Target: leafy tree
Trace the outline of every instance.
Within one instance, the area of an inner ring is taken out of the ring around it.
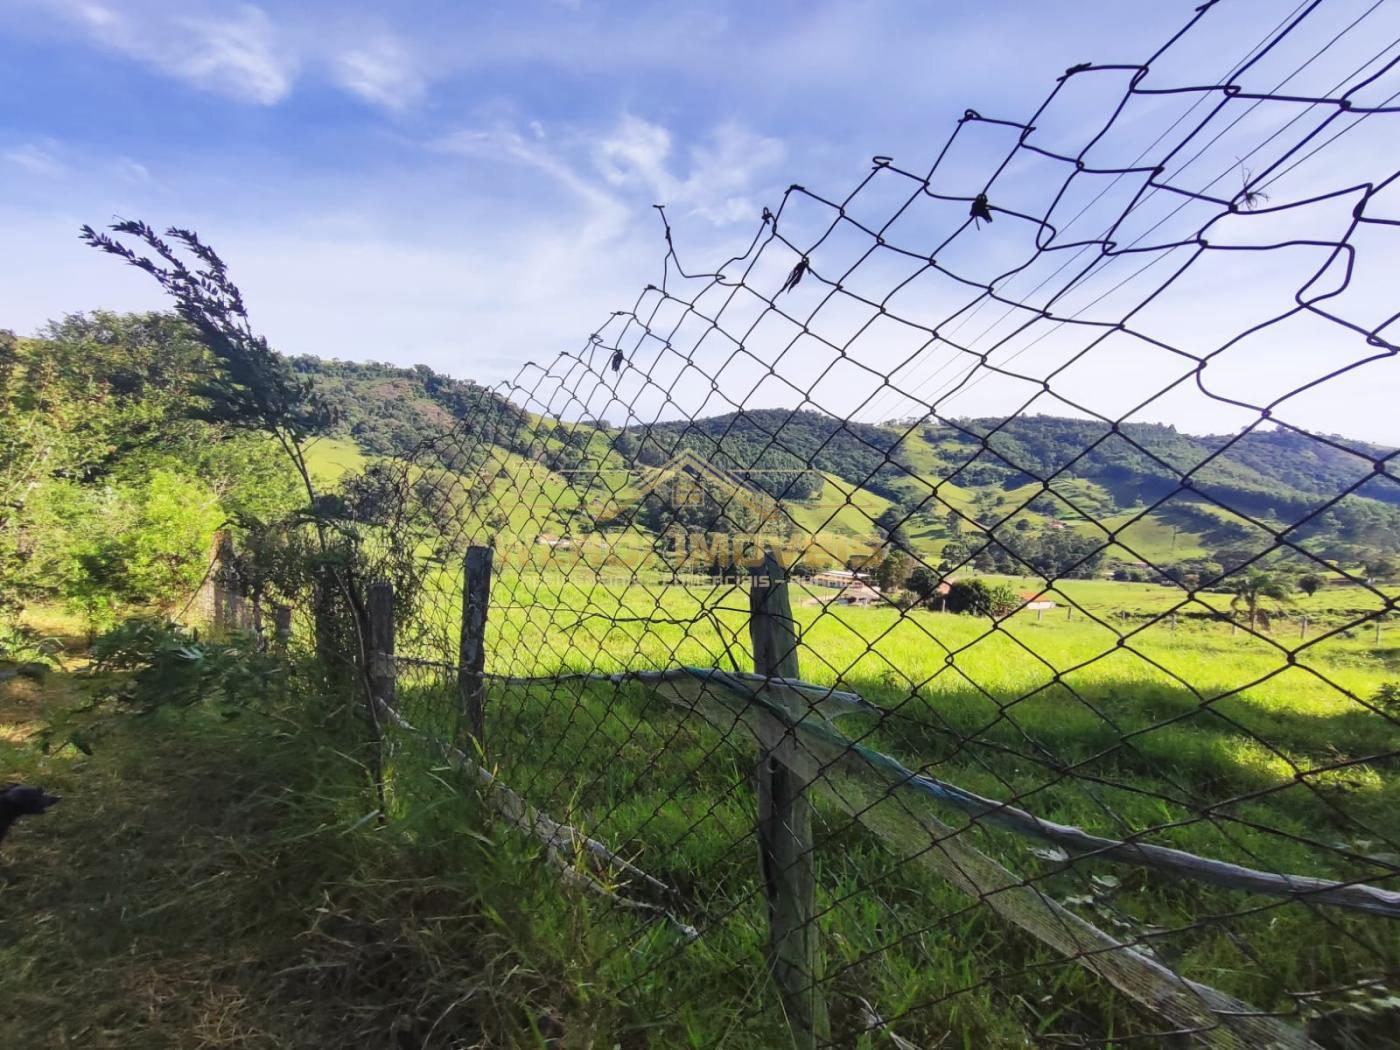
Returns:
[[[0,338],[0,492],[0,587],[10,618],[21,604],[36,600],[56,601],[87,613],[95,626],[112,622],[123,607],[142,606],[166,612],[190,593],[207,567],[214,528],[240,513],[281,514],[297,504],[294,473],[282,452],[267,437],[199,418],[207,406],[196,390],[219,366],[185,323],[168,314],[117,314],[73,314],[46,326],[35,339]]]
[[[1020,594],[1009,584],[990,585],[981,579],[969,579],[952,583],[946,598],[947,611],[981,616],[1000,617],[1013,611],[1022,604]]]
[[[1289,588],[1283,580],[1271,574],[1256,570],[1252,570],[1228,580],[1227,585],[1232,596],[1230,606],[1233,611],[1247,611],[1249,628],[1254,629],[1262,618],[1266,627],[1268,618],[1268,608],[1271,604],[1277,607],[1290,602]]]
[[[939,564],[939,569],[945,572],[953,571],[966,563],[972,555],[971,549],[962,542],[951,542],[944,545],[941,552],[941,560]]]
[[[1325,582],[1323,577],[1314,573],[1308,573],[1300,576],[1297,582],[1298,588],[1310,597],[1324,586]]]
[[[901,551],[913,551],[913,546],[905,527],[909,516],[905,510],[896,505],[886,508],[875,520],[875,525],[882,533],[888,544]]]
[[[1008,614],[1020,607],[1023,603],[1020,595],[1013,586],[1007,583],[1002,583],[991,587],[989,591],[989,602],[990,614],[995,617],[1000,617]]]
[[[937,604],[940,598],[939,589],[942,579],[937,573],[925,566],[920,565],[913,568],[905,582],[906,588],[917,597],[921,604],[932,607]]]
[[[1388,579],[1396,573],[1397,569],[1396,562],[1387,555],[1378,555],[1368,560],[1365,566],[1367,578],[1372,581]]]
[[[946,607],[949,612],[979,615],[991,615],[992,602],[991,588],[980,579],[968,579],[952,583],[946,596]]]
[[[877,587],[883,591],[903,586],[911,571],[912,561],[909,556],[900,549],[886,547],[880,561],[875,570],[874,577]]]

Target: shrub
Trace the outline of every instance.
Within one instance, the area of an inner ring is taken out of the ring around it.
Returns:
[[[1001,617],[1014,611],[1022,605],[1021,595],[1009,584],[1002,583],[989,589],[989,604],[990,616]]]
[[[946,597],[946,609],[951,612],[979,615],[991,615],[991,589],[982,580],[970,579],[952,583]]]
[[[932,570],[924,566],[917,566],[909,574],[905,581],[905,587],[924,605],[932,606],[936,604],[939,598],[938,588],[941,582],[940,576]]]
[[[199,638],[198,633],[161,619],[133,618],[97,638],[93,647],[96,671],[127,670],[135,672],[122,698],[149,710],[162,705],[189,706],[202,701],[218,701],[231,706],[240,706],[251,700],[266,697],[274,684],[283,680],[283,662],[276,656],[260,651],[255,636],[239,634],[226,642],[213,643]]]
[[[1020,607],[1022,599],[1014,587],[1006,583],[990,585],[979,579],[970,579],[952,583],[946,598],[946,609],[952,612],[994,617],[1001,617]]]

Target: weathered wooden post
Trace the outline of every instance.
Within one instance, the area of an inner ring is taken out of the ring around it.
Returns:
[[[1309,617],[1304,613],[1301,617],[1300,626],[1300,631],[1299,636],[1300,640],[1305,638],[1307,629],[1309,624]]]
[[[376,699],[390,707],[396,707],[395,639],[394,622],[394,597],[392,583],[380,580],[370,583],[367,594],[368,642],[369,651],[366,670],[371,691]]]
[[[769,965],[791,1027],[793,1046],[799,1050],[811,1050],[829,1039],[829,1019],[820,985],[821,963],[815,901],[815,866],[812,805],[798,774],[781,762],[777,754],[761,747],[757,771],[758,836],[761,868],[770,922]],[[751,575],[750,630],[756,672],[767,677],[799,678],[797,628],[792,613],[785,569],[771,551]]]
[[[274,641],[279,648],[284,649],[289,645],[292,633],[292,609],[289,605],[280,604],[274,607],[273,617],[274,625]]]
[[[215,537],[215,565],[211,573],[213,617],[212,625],[217,632],[224,632],[238,628],[237,611],[237,590],[234,566],[235,550],[231,534],[221,530]]]
[[[484,748],[484,697],[485,631],[490,592],[493,554],[491,547],[471,546],[465,558],[463,607],[459,647],[458,685],[469,731],[479,748]]]
[[[260,648],[265,647],[264,634],[264,619],[262,611],[261,589],[253,590],[249,603],[250,627],[258,638]]]
[[[369,651],[363,653],[367,719],[369,735],[369,770],[379,807],[379,819],[382,823],[388,816],[384,770],[383,725],[379,708],[380,704],[393,708],[397,706],[395,673],[394,598],[392,584],[384,580],[370,582],[365,598],[362,646]]]

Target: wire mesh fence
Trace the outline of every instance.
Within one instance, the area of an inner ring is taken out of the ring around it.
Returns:
[[[530,366],[412,456],[366,472],[393,498],[365,535],[397,584],[370,588],[364,662],[388,742],[387,784],[408,796],[475,785],[498,814],[536,843],[605,932],[597,978],[650,1005],[655,1045],[1111,1045],[1179,1039],[1223,1046],[1375,1046],[1388,1042],[1400,956],[1396,695],[1374,677],[1395,670],[1394,589],[1335,549],[1339,531],[1391,528],[1400,496],[1394,452],[1304,427],[1310,405],[1391,373],[1393,302],[1377,292],[1393,252],[1400,47],[1367,6],[1339,19],[1322,3],[1299,4],[1210,80],[1192,63],[1217,7],[1210,2],[1145,63],[1072,67],[1026,121],[965,113],[927,171],[881,156],[843,197],[792,185],[740,254],[709,273],[686,270],[667,227],[664,278],[552,365]],[[1257,480],[1264,433],[1314,482],[1280,493]],[[1230,437],[1191,440],[1147,420],[1200,413],[1234,424]],[[1290,604],[1278,579],[1301,571],[1343,602]],[[1177,539],[1204,530],[1224,541],[1215,559]]]

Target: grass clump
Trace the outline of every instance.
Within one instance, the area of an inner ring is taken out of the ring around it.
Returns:
[[[587,974],[601,947],[586,905],[568,922],[558,880],[511,832],[490,828],[470,795],[450,791],[406,820],[378,821],[358,771],[326,733],[273,712],[251,713],[233,722],[201,707],[115,719],[89,754],[67,745],[44,752],[35,746],[45,725],[123,684],[120,678],[63,672],[41,683],[18,679],[0,685],[0,756],[15,778],[42,784],[65,797],[59,808],[14,830],[0,855],[0,1045],[34,1047],[386,1047],[587,1046],[629,1025],[616,1004]]]

